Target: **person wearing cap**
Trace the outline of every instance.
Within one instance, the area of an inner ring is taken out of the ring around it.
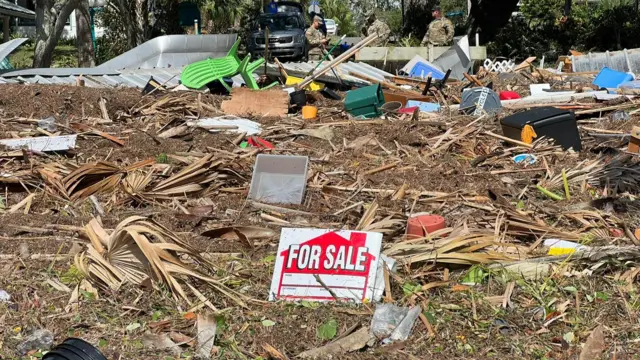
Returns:
[[[306,30],[305,35],[307,42],[309,51],[308,52],[308,59],[312,61],[316,61],[321,60],[323,54],[323,50],[324,46],[328,43],[328,39],[324,38],[320,30],[322,19],[318,16],[314,16],[312,25]]]
[[[322,33],[324,37],[327,37],[327,33],[326,24],[325,24],[323,15],[318,11],[312,10],[309,14],[311,21],[317,16],[321,19],[320,26],[318,30]]]
[[[451,21],[443,16],[440,6],[435,6],[432,13],[434,20],[429,25],[428,30],[421,43],[421,46],[449,46],[452,44],[455,30]]]
[[[378,38],[369,45],[373,47],[383,47],[387,45],[391,31],[388,25],[381,21],[377,19],[374,11],[370,11],[367,15],[367,27],[363,31],[364,36],[369,36],[375,33],[378,33]]]

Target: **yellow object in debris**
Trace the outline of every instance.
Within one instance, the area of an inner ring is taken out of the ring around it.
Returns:
[[[313,82],[306,87],[305,86],[305,90],[315,91],[319,91],[323,89],[324,89],[325,85],[320,83],[314,82]],[[292,76],[288,76],[286,80],[286,85],[288,86],[292,86],[302,82],[304,79]]]
[[[521,132],[521,141],[527,144],[532,144],[534,138],[537,138],[537,135],[535,131],[532,126],[527,124],[523,128]]]
[[[551,256],[556,256],[567,255],[572,254],[576,252],[576,248],[550,248],[548,251],[548,255]]]

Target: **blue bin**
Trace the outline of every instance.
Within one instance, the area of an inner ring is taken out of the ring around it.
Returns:
[[[412,77],[426,77],[430,72],[432,79],[439,80],[444,79],[445,73],[434,67],[428,64],[422,62],[418,62],[411,70],[409,74]]]
[[[592,83],[600,88],[609,89],[614,88],[612,89],[618,88],[620,84],[633,80],[633,75],[628,73],[617,71],[607,67],[604,67],[596,77]]]
[[[436,112],[440,110],[440,104],[436,103],[432,103],[413,100],[408,100],[407,103],[406,107],[409,108],[416,106],[419,107],[420,112]]]

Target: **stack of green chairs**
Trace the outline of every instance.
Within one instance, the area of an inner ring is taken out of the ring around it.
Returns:
[[[189,65],[184,69],[181,75],[181,80],[182,84],[189,88],[195,89],[199,89],[211,82],[218,81],[230,92],[232,90],[224,80],[225,77],[231,77],[239,73],[244,80],[248,88],[258,90],[259,86],[251,73],[257,69],[265,62],[265,59],[259,59],[251,63],[249,54],[241,61],[237,54],[237,50],[240,43],[240,39],[238,39],[225,57],[213,59],[208,59],[196,62]]]

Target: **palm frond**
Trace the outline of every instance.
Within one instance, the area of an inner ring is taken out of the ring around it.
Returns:
[[[227,287],[212,277],[196,269],[182,259],[186,258],[213,273],[213,266],[194,249],[169,230],[156,222],[140,216],[132,216],[119,223],[112,233],[108,233],[95,218],[84,228],[91,241],[87,251],[74,257],[76,266],[86,277],[101,286],[117,290],[124,284],[142,285],[146,280],[167,285],[176,300],[180,298],[191,305],[191,301],[183,289],[183,284],[189,284],[190,279],[198,279],[205,282],[214,289],[231,298],[242,306],[246,306],[242,296]]]

